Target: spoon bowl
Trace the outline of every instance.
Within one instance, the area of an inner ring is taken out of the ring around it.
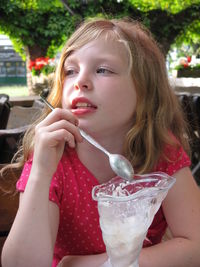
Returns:
[[[132,180],[134,175],[134,171],[132,166],[131,164],[123,155],[119,154],[111,154],[110,153],[109,158],[110,165],[113,171],[119,176],[127,180]]]

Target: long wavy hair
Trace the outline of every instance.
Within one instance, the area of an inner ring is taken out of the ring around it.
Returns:
[[[148,30],[139,22],[128,19],[96,19],[96,18],[85,22],[78,28],[67,42],[63,50],[56,70],[54,86],[47,100],[55,107],[61,107],[61,102],[64,79],[65,78],[64,65],[66,58],[74,51],[80,48],[89,42],[99,38],[99,36],[105,36],[105,38],[112,38],[123,43],[129,54],[129,62],[132,78],[136,88],[137,100],[133,126],[127,134],[124,143],[124,154],[131,162],[138,173],[146,173],[152,170],[160,157],[164,156],[163,149],[167,143],[178,148],[181,144],[188,153],[189,151],[189,145],[186,136],[187,128],[180,105],[177,98],[169,84],[166,67],[165,59],[158,45]],[[18,175],[22,169],[24,164],[34,149],[34,135],[35,125],[42,120],[48,115],[48,111],[44,111],[39,120],[34,123],[24,136],[22,145],[14,158],[15,162],[10,165],[9,168],[14,168]]]

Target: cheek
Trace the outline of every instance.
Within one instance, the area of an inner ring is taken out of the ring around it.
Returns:
[[[134,114],[136,109],[137,99],[136,93],[135,93],[131,95],[130,96],[127,100],[127,107],[128,105],[131,113],[132,114]]]
[[[67,84],[65,79],[63,86],[62,99],[61,104],[62,102],[62,107],[64,108],[68,108],[70,104],[70,98],[71,92],[72,90],[70,88],[68,82]]]
[[[119,92],[115,94],[118,95],[119,103],[118,105],[124,109],[129,110],[132,114],[135,111],[137,98],[135,90],[132,88],[128,89],[130,90],[126,90],[122,91],[122,90]]]
[[[124,91],[124,93],[120,94],[119,97],[119,102],[117,104],[118,112],[123,114],[119,115],[121,114],[118,115],[124,118],[124,119],[129,121],[130,119],[131,121],[134,116],[134,115],[136,108],[137,99],[135,91],[131,89],[130,91]]]
[[[123,93],[125,99],[124,102],[127,107],[132,115],[134,114],[136,109],[137,99],[136,89],[132,81],[132,79],[127,85],[127,90],[124,91],[124,95]]]
[[[67,102],[66,98],[64,94],[64,91],[63,93],[61,103],[62,104],[62,108],[65,108],[63,109],[67,108]]]
[[[134,116],[136,107],[136,103],[135,98],[128,98],[130,99],[125,99],[127,100],[123,102],[121,106],[122,106],[121,112],[123,115],[124,119],[129,121],[130,119],[131,121]]]
[[[112,118],[114,114],[114,117],[121,121],[121,120],[128,121],[133,118],[135,112],[136,106],[136,97],[134,94],[128,95],[121,95],[116,92],[116,94],[109,97],[109,102],[107,98],[105,102],[104,103],[104,107],[107,114],[111,114],[110,115]]]

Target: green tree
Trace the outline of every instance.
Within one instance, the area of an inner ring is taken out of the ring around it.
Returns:
[[[27,67],[27,79],[29,90],[32,90],[31,74],[28,68],[29,61],[41,57],[49,56],[53,57],[59,47],[74,29],[76,21],[80,21],[80,16],[75,14],[73,16],[64,8],[62,3],[58,0],[0,0],[0,30],[9,36],[12,41],[17,52],[19,52],[24,59],[26,59]]]
[[[83,1],[73,1],[80,4],[72,7],[74,14],[80,14],[82,18],[89,17],[93,15],[104,14],[109,17],[121,17],[128,16],[128,17],[142,21],[151,31],[158,42],[161,46],[166,56],[172,44],[176,41],[178,37],[182,36],[182,41],[187,32],[187,37],[192,33],[198,35],[200,34],[200,28],[196,26],[199,25],[200,19],[200,0],[128,0],[115,1],[111,0],[103,0],[97,1],[93,0]],[[69,2],[72,1],[62,0],[65,6],[65,7],[69,7]],[[192,41],[191,37],[189,41]]]
[[[62,0],[64,1],[55,0],[0,0],[0,29],[10,37],[14,44],[17,51],[33,59],[40,56],[53,55],[55,51],[71,33],[79,22],[84,18],[102,14],[108,17],[110,16],[121,17],[126,16],[143,21],[146,26],[150,28],[155,37],[161,45],[166,54],[178,36],[184,36],[186,30],[188,30],[190,25],[194,25],[193,28],[198,31],[199,27],[195,27],[195,21],[200,21],[200,0],[167,0],[128,0],[75,0]]]
[[[44,0],[23,0],[25,1],[17,0],[1,0],[0,11],[0,30],[9,36],[13,42],[16,49],[22,56],[27,56],[34,60],[35,58],[48,55],[52,56],[54,53],[54,49],[59,47],[63,42],[64,36],[68,36],[74,28],[77,19],[80,20],[78,15],[71,16],[67,10],[65,9],[60,1]]]
[[[187,40],[187,43],[193,43],[197,38],[200,39],[200,1],[198,0],[151,0],[137,1],[132,0],[131,2],[141,8],[146,13],[143,17],[144,22],[154,35],[157,40],[161,45],[166,56],[168,52],[173,44],[176,43],[180,44]]]
[[[200,0],[120,0],[31,0],[0,0],[0,30],[9,36],[13,42],[16,50],[27,59],[27,63],[32,59],[43,56],[54,56],[57,50],[74,30],[77,25],[85,18],[94,16],[121,17],[127,16],[141,21],[149,28],[163,49],[164,54],[166,55],[172,44],[176,41],[178,37],[190,36],[187,32],[199,33],[200,23]]]

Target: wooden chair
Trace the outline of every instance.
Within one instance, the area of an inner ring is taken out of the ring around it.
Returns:
[[[7,125],[7,129],[12,129],[32,124],[40,115],[42,110],[40,107],[29,107],[13,106],[10,111],[10,115],[9,116]]]
[[[199,108],[200,102],[200,96],[193,95],[187,94],[179,94],[178,97],[183,109],[184,114],[186,119],[188,123],[190,136],[190,143],[192,155],[191,154],[192,167],[191,165],[192,174],[194,175],[197,181],[197,183],[200,183],[200,181],[198,177],[198,173],[196,176],[195,175],[200,169],[200,106]]]
[[[5,129],[7,126],[7,124],[10,112],[10,107],[9,96],[5,94],[0,94],[0,129]]]
[[[20,127],[13,129],[6,129],[0,130],[0,164],[3,164],[10,163],[14,155],[17,151],[19,144],[19,143],[21,139],[25,133],[29,126],[27,125],[25,126]]]
[[[11,108],[6,129],[0,129],[0,169],[6,165],[6,164],[10,163],[14,155],[18,149],[19,143],[28,128],[32,123],[41,114],[42,108],[38,107],[25,107],[15,106]],[[14,195],[6,194],[1,188],[8,188],[9,192],[10,180],[11,174],[7,173],[2,177],[0,176],[0,253],[1,255],[2,248],[5,241],[9,232],[17,211],[19,198],[18,194]]]
[[[192,104],[194,113],[196,117],[196,135],[198,139],[198,145],[196,151],[195,150],[196,156],[196,160],[195,165],[192,170],[193,175],[199,171],[200,169],[200,95],[194,95],[190,98],[192,98]],[[197,173],[197,176],[200,175],[200,171],[198,175]],[[199,179],[199,184],[200,182],[200,177]]]
[[[0,130],[0,163],[9,163],[16,152],[20,141],[24,134],[27,128],[38,118],[41,113],[42,109],[38,107],[27,107],[15,106],[11,108],[10,113],[7,124],[7,128],[5,129]]]
[[[7,237],[13,223],[18,208],[19,200],[19,194],[9,194],[2,191],[1,188],[6,186],[8,189],[8,185],[9,186],[7,182],[10,176],[10,175],[8,172],[5,176],[7,177],[0,177],[0,254],[1,256],[2,249],[5,241]],[[5,166],[2,164],[0,164],[0,169]],[[1,267],[1,263],[0,262],[0,267]]]
[[[23,136],[26,130],[40,115],[42,111],[42,107],[27,107],[15,106],[11,108],[6,129],[0,129],[0,163],[10,163],[11,160],[13,156],[17,150],[21,137]]]
[[[13,194],[5,193],[2,188],[9,190],[11,186],[10,178],[12,177],[9,172],[0,177],[0,255],[2,250],[2,249],[15,217],[18,208],[19,196],[18,194]],[[20,139],[24,134],[28,126],[24,126],[14,129],[6,129],[0,130],[0,169],[7,165],[6,164],[10,162],[16,152],[18,148],[18,144]],[[0,266],[1,267],[1,263]]]

